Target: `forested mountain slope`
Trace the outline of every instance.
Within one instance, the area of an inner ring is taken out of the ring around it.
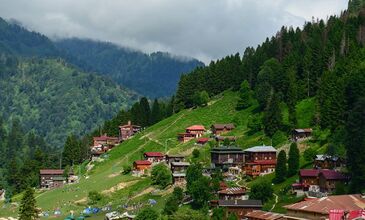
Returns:
[[[179,79],[181,74],[189,72],[198,66],[203,66],[203,63],[195,59],[180,57],[175,57],[167,53],[157,52],[149,55],[131,49],[123,48],[111,43],[101,42],[74,38],[55,41],[56,46],[67,54],[66,59],[70,62],[82,68],[83,70],[95,72],[108,76],[116,82],[138,92],[143,95],[151,97],[164,97],[172,95],[175,91]]]
[[[0,60],[0,111],[5,121],[10,122],[14,119],[18,119],[25,130],[33,130],[39,135],[45,138],[48,143],[61,147],[65,140],[66,136],[72,133],[76,135],[82,135],[100,125],[104,120],[108,119],[118,112],[120,109],[128,106],[137,98],[136,94],[119,86],[113,82],[100,76],[95,75],[82,72],[65,63],[64,61],[55,59],[20,59],[12,57],[2,56]]]

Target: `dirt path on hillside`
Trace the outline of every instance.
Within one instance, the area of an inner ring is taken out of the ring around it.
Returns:
[[[104,190],[100,193],[104,194],[108,194],[113,193],[120,190],[130,186],[136,183],[137,182],[139,181],[137,180],[133,181],[125,182],[121,182],[115,186],[111,187],[110,189]]]
[[[278,202],[278,195],[274,193],[275,194],[273,194],[275,198],[275,202],[270,210],[271,212],[273,210]]]
[[[132,200],[136,198],[152,192],[155,188],[153,187],[149,187],[145,189],[137,194],[130,198],[130,200]]]

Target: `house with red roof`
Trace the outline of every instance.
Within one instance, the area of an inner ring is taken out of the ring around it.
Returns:
[[[353,194],[351,195],[342,195],[330,196],[303,201],[296,203],[284,206],[287,211],[285,218],[290,220],[307,219],[317,220],[326,219],[336,220],[337,219],[349,219],[350,215],[345,214],[347,213],[351,213],[354,211],[363,210],[365,206],[365,199],[363,195],[357,194]],[[356,214],[354,212],[354,217]]]
[[[209,138],[205,137],[200,137],[202,138],[198,138],[196,143],[200,145],[205,145],[209,140]]]
[[[342,173],[334,170],[324,169],[301,169],[299,172],[299,184],[295,184],[295,188],[296,187],[302,188],[305,191],[309,191],[311,186],[317,186],[317,188],[319,188],[321,192],[328,192],[330,193],[334,191],[337,183],[339,182],[343,182],[344,183],[348,182],[348,178]]]
[[[93,137],[93,146],[104,145],[111,145],[113,146],[118,144],[119,142],[119,138],[117,137],[112,137],[108,136],[105,134],[97,137]]]
[[[137,175],[142,174],[144,174],[146,170],[150,169],[152,164],[153,163],[147,160],[136,160],[138,161],[134,161],[133,166],[133,170]]]
[[[230,188],[226,188],[219,191],[218,192],[218,196],[220,200],[247,200],[248,198],[246,195],[247,193],[245,188],[241,187],[232,187]]]
[[[127,121],[129,122],[125,125],[123,125],[119,126],[119,140],[122,141],[126,140],[133,136],[135,134],[141,131],[142,130],[141,126],[135,125],[132,124],[131,121]]]
[[[67,183],[67,178],[68,177],[64,176],[64,170],[62,169],[41,169],[40,172],[40,187],[43,189],[50,189],[62,187],[63,185]]]
[[[234,124],[230,123],[226,124],[214,124],[211,126],[211,130],[214,135],[219,135],[225,133],[226,133],[233,130],[235,128]]]
[[[165,157],[161,152],[147,152],[145,153],[144,154],[144,159],[151,162],[152,163],[158,163],[164,161]]]
[[[178,135],[178,139],[179,141],[184,143],[196,138],[200,138],[204,134],[206,130],[204,126],[202,125],[194,125],[187,128],[186,127],[185,133],[179,133]]]
[[[246,163],[244,168],[246,175],[253,177],[257,177],[258,176],[267,174],[272,173],[275,171],[276,163],[276,149],[271,146],[255,146],[244,150]]]

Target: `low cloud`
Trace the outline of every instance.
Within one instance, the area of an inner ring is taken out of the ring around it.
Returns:
[[[338,14],[347,7],[347,0],[279,0],[275,1],[269,0],[169,0],[76,0],[0,0],[0,16],[7,19],[16,19],[30,29],[40,32],[52,38],[77,37],[94,39],[113,42],[123,46],[137,49],[149,53],[156,51],[164,51],[179,55],[194,57],[207,63],[212,59],[216,59],[232,53],[241,52],[248,46],[255,46],[263,41],[267,37],[271,36],[284,25],[288,26],[301,27],[306,20],[311,20],[312,16],[325,19],[329,15]]]

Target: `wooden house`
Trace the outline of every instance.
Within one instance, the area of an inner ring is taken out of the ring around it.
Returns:
[[[138,161],[134,161],[133,166],[133,168],[135,171],[144,173],[144,171],[151,168],[152,163],[150,161],[146,160],[136,160]]]
[[[183,162],[185,160],[185,156],[179,155],[166,155],[165,159],[166,163],[170,165],[172,161],[173,162]]]
[[[172,173],[172,180],[174,185],[177,186],[185,186],[186,184],[186,174],[184,173]]]
[[[201,137],[204,133],[206,130],[204,126],[202,125],[194,125],[192,126],[191,126],[187,128],[186,129],[186,133],[195,134],[196,136],[196,138]]]
[[[185,133],[179,133],[178,136],[178,141],[184,143],[185,143],[191,140],[196,138],[196,135],[195,134]]]
[[[343,174],[340,172],[334,170],[324,169],[301,169],[299,173],[299,177],[300,185],[299,185],[304,191],[308,191],[311,185],[312,186],[318,186],[319,190],[322,192],[330,193],[334,191],[337,183],[341,182],[346,183],[348,182],[348,177],[347,177]]]
[[[132,124],[131,121],[128,121],[128,124],[119,126],[119,140],[122,141],[126,140],[133,136],[135,134],[141,131],[141,126],[135,125]]]
[[[250,212],[245,215],[245,218],[248,220],[283,220],[285,219],[283,214],[276,213],[263,211],[259,210],[255,210],[251,212]]]
[[[164,154],[163,154],[159,152],[147,152],[145,153],[144,154],[144,159],[151,162],[152,163],[158,163],[164,161],[165,157]]]
[[[262,202],[259,200],[218,200],[218,207],[220,207],[224,208],[225,212],[225,220],[232,213],[234,213],[238,218],[239,219],[243,219],[246,214],[255,210],[261,210],[262,208]]]
[[[312,135],[313,130],[311,128],[307,128],[301,129],[297,128],[299,129],[294,129],[292,132],[292,140],[295,141],[306,138],[311,137]]]
[[[244,150],[245,156],[245,161],[246,161],[244,169],[246,175],[253,177],[257,177],[258,176],[267,174],[272,173],[275,171],[276,161],[276,149],[271,146],[255,146]]]
[[[219,135],[225,133],[226,133],[233,130],[235,128],[234,124],[230,123],[228,124],[214,124],[211,126],[211,130],[214,135]]]
[[[222,142],[226,139],[227,139],[231,142],[235,142],[236,141],[236,137],[234,136],[216,136],[215,139],[217,142]]]
[[[190,163],[188,162],[171,162],[171,169],[172,173],[185,173],[187,169],[190,165]]]
[[[105,134],[104,135],[97,137],[93,137],[93,146],[103,145],[107,146],[109,145],[114,146],[118,144],[119,142],[119,138],[117,137],[110,137]]]
[[[340,168],[345,166],[345,161],[344,159],[337,156],[332,156],[323,154],[321,155],[316,155],[314,159],[314,168],[317,169],[333,169]]]
[[[179,141],[184,143],[196,138],[201,138],[205,131],[206,131],[204,126],[202,125],[194,125],[187,128],[186,127],[185,133],[179,133],[178,135],[178,139]]]
[[[239,187],[232,187],[230,188],[226,188],[219,191],[218,192],[218,196],[220,200],[247,200],[248,198],[247,193],[245,188]]]
[[[319,174],[318,175],[319,187],[321,192],[327,192],[331,193],[335,190],[337,183],[347,183],[348,181],[348,177],[343,174],[334,170],[330,170],[326,169],[328,170],[320,170]]]
[[[227,166],[227,167],[234,166],[242,166],[245,162],[245,157],[244,152],[241,148],[233,146],[220,146],[222,147],[217,147],[212,149],[211,152],[211,161],[216,167],[220,167]]]
[[[352,195],[343,195],[329,196],[321,198],[317,198],[288,205],[284,206],[287,211],[285,218],[289,220],[308,219],[314,220],[331,219],[349,219],[344,215],[347,213],[351,213],[352,211],[364,209],[365,205],[365,199],[362,195],[358,194],[354,194]],[[339,216],[336,214],[341,214],[343,215]]]
[[[62,187],[67,182],[67,178],[64,175],[64,170],[62,169],[41,169],[40,172],[40,187],[44,189],[50,189]]]

